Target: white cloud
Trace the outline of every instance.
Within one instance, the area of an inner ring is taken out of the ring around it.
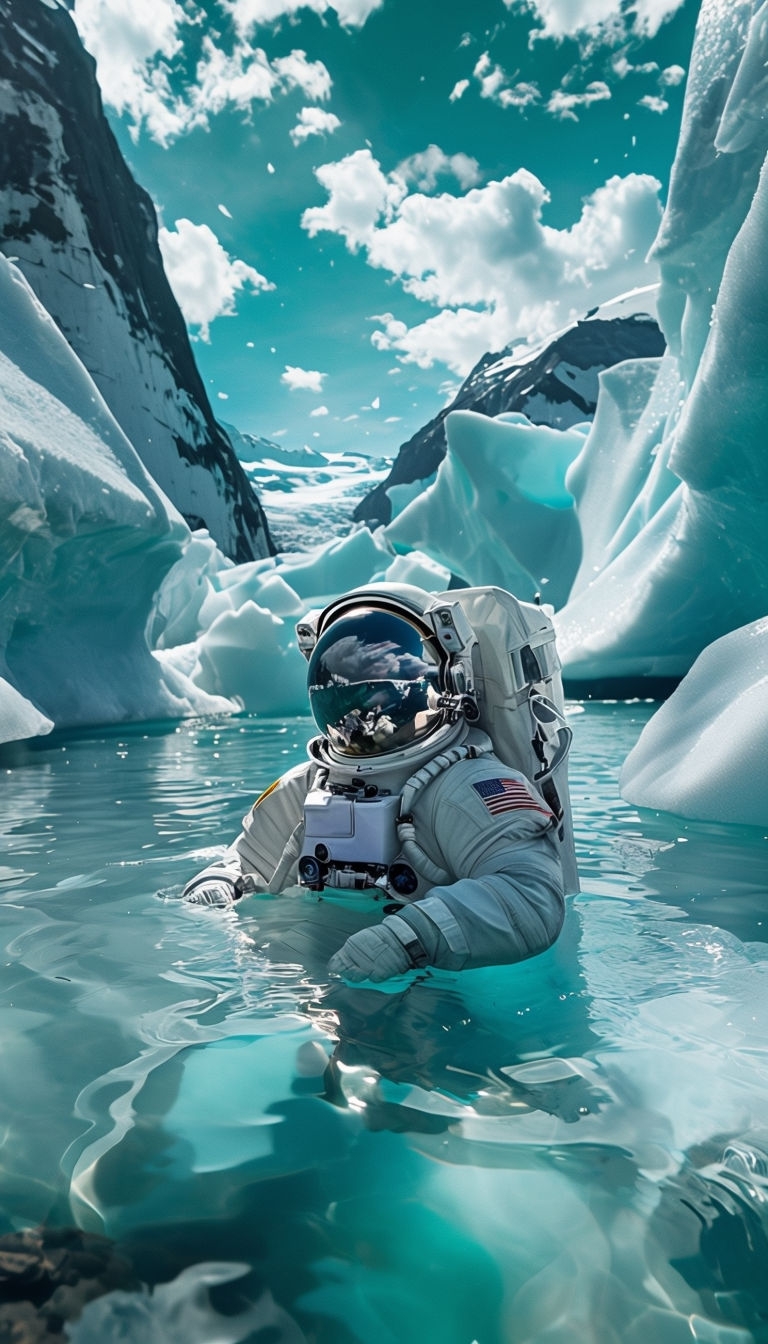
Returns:
[[[386,175],[368,148],[356,151],[339,161],[322,165],[315,170],[315,175],[328,194],[328,202],[322,206],[308,208],[302,215],[302,226],[312,238],[322,231],[336,232],[344,237],[351,252],[371,243],[380,223],[387,224],[392,220],[399,205],[408,195],[407,181],[417,181],[423,189],[432,190],[440,173],[451,173],[465,187],[479,178],[479,168],[475,160],[464,154],[448,156],[437,146],[431,145],[426,150],[403,161],[393,173]]]
[[[545,225],[542,216],[550,198],[546,187],[525,169],[457,196],[399,192],[395,173],[387,176],[366,150],[366,167],[377,184],[377,202],[387,201],[386,208],[368,209],[364,227],[351,229],[347,195],[335,196],[337,184],[348,190],[349,159],[317,171],[330,193],[327,205],[305,215],[304,225],[313,235],[324,229],[343,235],[351,252],[364,247],[368,263],[397,279],[408,294],[440,311],[411,327],[391,313],[379,314],[371,341],[380,350],[396,353],[403,362],[429,367],[436,359],[463,375],[486,350],[499,350],[512,340],[543,337],[607,298],[654,280],[644,260],[660,220],[659,182],[645,174],[613,177],[584,201],[580,216],[570,228],[556,229]],[[386,183],[396,187],[391,198],[386,198]]]
[[[662,96],[647,95],[638,100],[638,105],[658,114],[661,114],[668,110],[669,104]]]
[[[273,66],[278,78],[286,89],[299,88],[309,100],[321,101],[329,98],[332,85],[330,74],[322,61],[309,61],[304,50],[294,50],[286,56],[275,60]]]
[[[236,295],[246,286],[257,292],[276,288],[262,274],[242,260],[230,258],[208,225],[197,225],[184,218],[175,221],[175,231],[164,228],[159,229],[159,244],[169,282],[188,324],[200,327],[200,338],[209,341],[209,325],[216,317],[234,315]]]
[[[293,18],[303,9],[322,15],[329,10],[335,11],[339,24],[347,28],[358,28],[363,26],[372,13],[381,8],[384,0],[332,0],[289,0],[222,0],[224,7],[228,9],[241,33],[250,34],[257,26],[275,23],[284,17]]]
[[[504,108],[513,107],[522,110],[541,99],[541,94],[536,82],[520,82],[511,86],[511,77],[497,64],[493,64],[487,51],[477,61],[473,70],[473,75],[479,81],[481,97],[492,100]]]
[[[322,389],[322,384],[328,373],[311,370],[305,370],[299,367],[286,365],[280,380],[292,391],[299,390],[305,390],[319,393]]]
[[[99,82],[104,98],[120,113],[129,113],[137,124],[146,123],[151,134],[162,143],[166,143],[181,131],[184,119],[183,109],[172,94],[168,77],[168,65],[182,50],[181,30],[188,20],[183,7],[175,0],[134,0],[130,7],[117,0],[78,0],[73,16],[84,45],[97,61]]]
[[[611,67],[613,72],[620,80],[631,74],[652,74],[657,72],[659,68],[658,63],[654,61],[635,63],[630,62],[625,52],[619,52],[611,59]]]
[[[513,86],[504,88],[499,91],[497,100],[502,107],[513,107],[522,110],[534,103],[539,102],[542,96],[538,85],[534,82],[520,82]]]
[[[421,191],[430,192],[436,187],[439,175],[452,175],[463,189],[476,185],[480,179],[479,165],[476,159],[460,152],[448,157],[438,145],[430,144],[426,150],[413,154],[398,165],[395,173],[406,182],[415,184]]]
[[[75,17],[83,42],[96,61],[99,83],[105,102],[132,120],[131,134],[136,140],[143,129],[163,147],[193,128],[207,126],[211,117],[232,106],[247,115],[254,102],[272,102],[278,95],[299,88],[308,100],[321,101],[330,96],[331,78],[322,61],[310,61],[301,49],[271,61],[263,49],[252,46],[243,36],[226,45],[221,35],[201,34],[198,15],[174,0],[99,0],[77,0]],[[194,41],[199,52],[194,81],[185,80],[182,60],[186,43],[188,57]]]
[[[328,194],[329,199],[326,205],[305,210],[302,217],[302,225],[313,238],[320,230],[341,234],[352,252],[371,240],[379,219],[389,220],[397,206],[406,194],[405,184],[398,178],[387,178],[368,148],[354,152],[338,162],[325,164],[315,170],[315,175]]]
[[[321,405],[310,411],[310,416],[314,418],[327,416],[329,413],[328,407]]]
[[[571,93],[562,88],[555,90],[550,97],[547,106],[548,111],[561,119],[579,120],[575,109],[588,107],[597,102],[611,99],[611,89],[602,81],[592,81],[581,93]]]
[[[637,36],[652,37],[684,4],[686,0],[632,0],[631,5],[625,0],[504,0],[506,7],[514,12],[530,12],[541,26],[533,30],[530,39],[549,38],[560,41],[566,38],[587,38],[594,42],[618,44],[630,33]]]
[[[501,67],[492,63],[489,53],[485,51],[477,61],[473,70],[473,74],[480,83],[480,91],[483,98],[493,99],[507,80],[507,76]]]
[[[685,79],[686,73],[685,69],[679,65],[672,65],[662,70],[658,80],[661,85],[670,87],[679,85]]]
[[[466,91],[470,84],[470,80],[465,78],[456,82],[449,96],[449,101],[453,102],[459,100]]]
[[[490,308],[482,311],[460,308],[455,310],[446,309],[411,328],[401,321],[391,319],[383,330],[374,331],[371,339],[376,349],[394,353],[406,364],[415,364],[423,369],[431,368],[437,361],[464,375],[486,351],[502,348],[508,341],[507,313]],[[401,373],[400,368],[388,370],[390,374]]]
[[[228,219],[232,219],[231,213],[227,207],[223,204],[219,203],[217,207],[220,213]]]
[[[290,130],[290,137],[294,144],[297,145],[313,136],[331,134],[342,125],[339,118],[332,113],[316,107],[306,107],[301,109],[298,115],[296,125]]]

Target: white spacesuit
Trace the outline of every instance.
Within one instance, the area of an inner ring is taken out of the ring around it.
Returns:
[[[354,591],[298,624],[299,644],[309,661],[307,693],[321,735],[308,743],[309,760],[286,773],[261,795],[243,821],[243,830],[227,852],[186,885],[184,897],[200,904],[227,905],[250,893],[277,892],[297,883],[311,891],[356,891],[387,898],[383,922],[352,934],[330,961],[330,970],[351,981],[379,981],[425,965],[454,970],[515,962],[542,952],[556,940],[564,919],[564,895],[577,889],[565,759],[571,735],[562,713],[562,692],[551,621],[543,608],[521,603],[499,588],[458,590],[435,597],[409,585],[384,584]]]

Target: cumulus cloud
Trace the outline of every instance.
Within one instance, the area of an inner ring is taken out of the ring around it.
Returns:
[[[460,152],[448,157],[438,145],[430,144],[426,150],[414,154],[401,162],[395,171],[406,183],[414,183],[421,191],[428,192],[433,191],[440,176],[448,175],[454,177],[463,189],[476,185],[480,179],[479,165],[476,159]]]
[[[310,137],[331,134],[343,124],[336,115],[317,107],[306,107],[301,109],[298,115],[296,124],[289,133],[294,145],[298,145]]]
[[[503,0],[508,9],[520,13],[532,13],[538,25],[532,32],[530,40],[548,38],[560,41],[566,38],[587,39],[591,42],[617,45],[629,35],[652,37],[684,4],[685,0],[588,0]]]
[[[137,124],[146,123],[150,133],[163,144],[181,132],[184,115],[170,89],[168,65],[182,50],[181,31],[188,21],[184,9],[176,0],[138,0],[128,8],[115,0],[78,0],[73,16],[84,45],[97,61],[99,82],[105,100],[119,112],[131,115]]]
[[[612,95],[609,86],[602,81],[593,81],[580,93],[569,92],[562,88],[555,90],[550,97],[547,106],[548,111],[561,119],[570,119],[578,122],[577,108],[584,109],[596,102],[610,99]]]
[[[662,70],[659,79],[659,83],[663,86],[671,87],[679,85],[685,79],[686,73],[685,69],[679,65],[672,65]]]
[[[314,418],[327,416],[329,412],[328,408],[324,405],[320,405],[310,412],[310,416]]]
[[[256,27],[275,23],[285,17],[292,19],[303,9],[321,15],[330,10],[336,13],[339,24],[346,28],[361,28],[372,14],[382,7],[384,0],[223,0],[224,7],[231,13],[235,23],[241,33],[250,34]]]
[[[466,91],[470,84],[470,80],[465,78],[456,82],[449,96],[449,101],[453,102],[459,100]]]
[[[430,368],[436,363],[441,363],[463,375],[467,373],[481,355],[489,350],[502,348],[508,341],[507,313],[490,308],[482,311],[460,308],[455,310],[444,310],[409,329],[406,323],[390,316],[383,328],[374,331],[371,340],[376,349],[394,353],[406,364],[414,364],[425,369]],[[402,371],[399,367],[388,370],[391,375]]]
[[[199,327],[201,339],[209,341],[209,325],[216,317],[234,315],[236,295],[245,287],[257,292],[275,289],[274,285],[256,269],[240,259],[231,259],[210,228],[183,218],[175,221],[175,231],[164,228],[159,229],[159,244],[169,282],[187,323]]]
[[[415,183],[424,191],[433,190],[440,175],[451,175],[464,187],[477,182],[480,176],[477,161],[462,153],[448,156],[437,145],[430,145],[427,149],[402,161],[391,175],[385,174],[369,149],[358,150],[336,162],[322,165],[315,170],[315,175],[328,194],[326,205],[305,209],[301,224],[312,238],[322,231],[335,232],[344,238],[352,252],[371,243],[379,225],[392,223],[398,208],[408,194],[408,183]]]
[[[331,78],[322,61],[311,61],[301,49],[271,61],[262,48],[253,46],[243,35],[227,42],[219,33],[214,37],[203,32],[193,13],[175,0],[110,0],[78,0],[74,16],[84,44],[96,60],[100,87],[105,101],[132,121],[131,134],[136,140],[143,129],[163,147],[195,127],[206,127],[211,117],[231,106],[247,115],[255,102],[269,103],[279,95],[298,88],[308,100],[321,101],[330,96]],[[184,64],[194,50],[197,54],[194,82],[185,81]]]
[[[390,221],[395,210],[406,194],[407,189],[401,178],[386,176],[368,148],[354,152],[338,162],[322,165],[315,170],[315,175],[328,194],[326,205],[305,209],[302,218],[302,225],[312,238],[322,231],[336,232],[343,237],[352,252],[372,240],[378,221]]]
[[[644,260],[660,220],[659,181],[641,173],[612,178],[585,200],[579,217],[569,228],[557,229],[545,225],[543,215],[550,198],[544,183],[525,169],[459,195],[404,192],[397,174],[386,175],[368,150],[317,171],[329,194],[327,205],[304,213],[304,227],[313,235],[325,230],[341,234],[352,252],[363,248],[369,265],[388,272],[409,295],[439,310],[411,328],[392,313],[378,314],[372,340],[377,349],[396,353],[401,360],[428,368],[436,359],[462,375],[488,349],[500,349],[512,340],[543,337],[603,300],[654,280]],[[376,188],[375,202],[369,194],[366,215],[350,213],[349,176],[362,161]]]
[[[323,382],[327,376],[327,373],[314,370],[305,370],[299,367],[286,365],[280,381],[292,391],[303,390],[319,393],[322,389]]]

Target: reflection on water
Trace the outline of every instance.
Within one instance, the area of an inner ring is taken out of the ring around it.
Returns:
[[[652,707],[604,704],[576,707],[572,787],[583,891],[572,904],[557,947],[528,964],[456,974],[426,972],[374,992],[328,981],[326,961],[348,932],[379,915],[356,900],[333,902],[293,892],[280,899],[253,899],[233,913],[186,907],[175,898],[186,878],[235,833],[252,797],[303,755],[310,722],[210,721],[93,732],[9,748],[1,759],[2,1051],[0,1058],[0,1323],[23,1300],[54,1341],[65,1320],[75,1342],[268,1340],[316,1344],[509,1344],[526,1341],[650,1344],[768,1340],[768,1130],[768,957],[766,953],[766,837],[755,830],[701,825],[633,810],[617,796],[617,769]],[[56,1299],[41,1224],[49,1237],[107,1238],[103,1263],[124,1265],[122,1277],[77,1262],[85,1288]],[[21,1262],[37,1265],[37,1298],[19,1278]],[[22,1229],[31,1229],[23,1256],[10,1254]]]

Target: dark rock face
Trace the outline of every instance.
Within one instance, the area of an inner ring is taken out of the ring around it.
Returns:
[[[453,402],[401,447],[388,477],[357,506],[353,518],[373,526],[391,521],[391,506],[386,491],[390,486],[424,480],[436,471],[446,452],[445,417],[454,410],[470,410],[492,416],[505,412],[523,412],[534,424],[545,424],[564,429],[593,417],[597,401],[599,372],[626,359],[660,356],[666,345],[656,321],[644,314],[608,319],[587,317],[523,359],[506,352],[485,355],[466,379]]]
[[[0,0],[0,249],[16,263],[93,378],[101,394],[150,473],[192,526],[206,525],[224,553],[241,562],[273,552],[265,516],[224,431],[215,420],[193,356],[183,318],[165,275],[157,238],[157,220],[151,198],[134,182],[104,115],[93,62],[84,49],[67,8],[35,0]]]

